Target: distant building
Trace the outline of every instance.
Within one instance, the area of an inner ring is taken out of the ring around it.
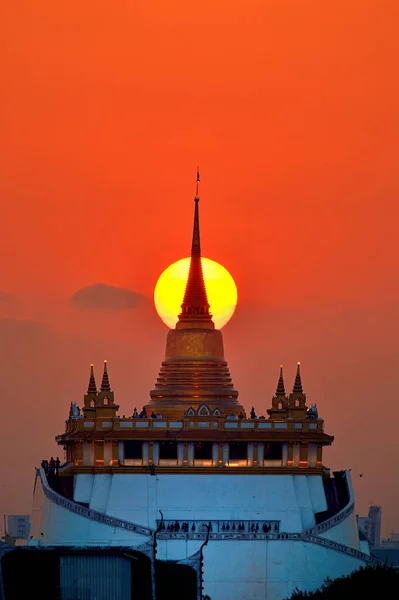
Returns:
[[[393,532],[388,539],[380,540],[381,532],[381,506],[371,505],[367,517],[361,517],[357,516],[357,520],[359,528],[359,536],[360,544],[364,551],[365,545],[367,540],[370,546],[370,554],[382,562],[392,567],[399,571],[399,532]]]
[[[371,505],[369,509],[368,516],[364,517],[357,516],[357,520],[360,531],[365,535],[371,547],[380,546],[381,528],[381,506]]]
[[[26,545],[30,531],[30,515],[8,515],[7,520],[4,514],[4,536],[0,539],[7,544],[13,546],[17,546]]]
[[[392,532],[389,538],[381,541],[381,546],[387,547],[391,547],[395,546],[399,547],[399,532]]]
[[[21,515],[14,514],[8,515],[7,522],[7,533],[10,537],[14,537],[18,539],[23,539],[27,540],[29,536],[30,526],[30,515]]]

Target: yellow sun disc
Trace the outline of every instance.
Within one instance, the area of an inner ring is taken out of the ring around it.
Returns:
[[[228,271],[220,264],[212,260],[202,257],[202,265],[208,300],[215,327],[220,329],[229,321],[233,314],[237,303],[237,290],[234,280]],[[154,292],[154,300],[156,309],[163,322],[170,328],[174,328],[180,312],[189,271],[190,258],[184,258],[172,264],[162,273],[157,282]]]

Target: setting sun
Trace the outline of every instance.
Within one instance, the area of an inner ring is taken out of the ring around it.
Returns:
[[[237,288],[231,275],[223,266],[216,262],[207,258],[202,258],[202,265],[208,300],[216,329],[220,329],[232,318],[237,302]],[[184,258],[172,264],[162,273],[157,282],[154,292],[154,302],[158,314],[165,324],[171,328],[175,326],[180,312],[189,270],[190,258]]]

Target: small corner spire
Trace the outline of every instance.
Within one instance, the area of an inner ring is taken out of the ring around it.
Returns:
[[[90,375],[88,388],[87,393],[90,394],[97,394],[97,390],[95,378],[94,373],[94,366],[92,363],[90,366]]]
[[[284,396],[286,395],[284,382],[283,373],[283,365],[280,365],[280,373],[278,382],[276,390],[276,396]]]
[[[111,391],[111,390],[107,369],[107,362],[108,361],[104,360],[104,369],[103,374],[100,391],[103,392],[107,392]]]
[[[301,377],[300,368],[300,362],[297,363],[297,368],[296,375],[293,388],[293,393],[298,393],[302,394],[303,392]]]

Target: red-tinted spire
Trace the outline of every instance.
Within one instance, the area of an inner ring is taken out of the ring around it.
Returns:
[[[107,362],[105,359],[104,364],[104,369],[101,386],[100,391],[103,392],[107,392],[111,391],[110,383],[109,381],[107,369]]]
[[[209,312],[210,306],[208,302],[202,268],[200,240],[199,217],[199,187],[200,179],[199,170],[197,167],[196,194],[194,199],[195,205],[193,233],[190,264],[188,278],[182,305],[181,304],[182,311],[179,317],[179,322],[188,321],[212,320],[212,316]]]
[[[283,375],[283,367],[281,364],[280,369],[280,373],[277,387],[276,392],[276,396],[285,396],[285,389]]]
[[[303,393],[300,370],[300,364],[298,361],[297,366],[297,370],[295,380],[294,382],[293,393]]]
[[[87,394],[97,394],[97,390],[94,373],[94,366],[95,365],[91,364],[90,376],[88,388]]]

